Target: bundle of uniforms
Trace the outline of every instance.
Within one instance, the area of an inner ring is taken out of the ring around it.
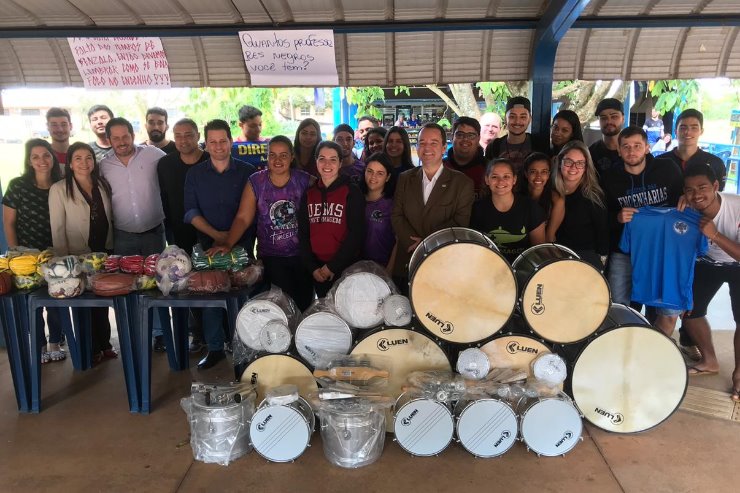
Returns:
[[[34,249],[30,249],[23,247],[18,247],[10,250],[4,256],[0,256],[0,272],[5,272],[12,275],[12,283],[16,289],[26,290],[37,289],[44,283],[44,279],[38,267],[52,257],[52,252],[48,250],[41,251]],[[3,283],[3,292],[5,289],[5,283]],[[8,291],[10,286],[6,286]],[[5,278],[7,281],[7,274]]]

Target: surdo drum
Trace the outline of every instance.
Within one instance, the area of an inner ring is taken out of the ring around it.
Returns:
[[[492,368],[507,368],[526,372],[528,377],[532,377],[531,363],[539,355],[544,353],[551,352],[551,348],[542,341],[530,336],[519,334],[509,334],[498,336],[481,346],[480,350],[486,354]]]
[[[456,433],[461,445],[474,456],[486,458],[500,456],[509,450],[517,440],[518,434],[518,427],[517,416],[509,404],[503,400],[494,397],[466,395],[456,403],[454,410],[456,421]]]
[[[397,399],[393,427],[396,441],[402,448],[413,455],[420,456],[429,456],[441,453],[450,443],[453,437],[454,424],[452,415],[447,405],[434,399],[424,397],[422,393],[411,391],[403,394]]]
[[[586,419],[596,426],[605,430],[620,433],[640,432],[657,426],[673,414],[683,399],[688,385],[688,377],[683,357],[673,341],[658,330],[642,326],[641,317],[635,319],[635,325],[623,325],[601,333],[588,343],[577,358],[572,371],[571,389],[574,401]]]
[[[258,358],[249,364],[243,372],[240,381],[249,382],[256,386],[258,400],[264,399],[269,389],[287,384],[295,385],[298,389],[301,396],[305,397],[318,390],[317,384],[310,370],[300,361],[288,355],[269,354]]]
[[[482,340],[496,333],[506,322],[513,312],[516,301],[516,282],[510,266],[490,239],[478,232],[467,228],[448,228],[434,233],[423,240],[415,250],[409,262],[410,298],[416,316],[426,329],[438,338],[455,343],[470,343]]]
[[[560,245],[552,244],[540,244],[532,247],[523,252],[512,264],[520,290],[520,306],[521,312],[530,328],[541,337],[551,342],[562,343],[573,343],[584,339],[591,335],[605,319],[610,305],[610,291],[604,276],[596,269],[585,261],[580,260],[576,253]]]

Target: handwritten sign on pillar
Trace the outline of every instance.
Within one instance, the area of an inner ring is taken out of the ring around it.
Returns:
[[[68,38],[69,45],[86,88],[133,89],[158,88],[171,88],[167,58],[160,37],[121,37],[119,38]]]
[[[244,59],[251,78],[252,86],[337,86],[338,82],[334,46],[334,35],[332,30],[281,30],[277,31],[243,31],[239,32]]]

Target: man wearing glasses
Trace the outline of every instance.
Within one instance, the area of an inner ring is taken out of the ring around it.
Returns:
[[[618,136],[624,124],[624,119],[623,106],[622,102],[614,98],[606,98],[599,102],[594,115],[598,117],[602,135],[602,139],[596,142],[589,147],[593,162],[596,169],[600,176],[607,170],[611,168],[620,168],[621,164],[621,159],[618,150]]]
[[[452,146],[443,161],[445,167],[461,172],[467,176],[473,181],[475,198],[480,197],[480,191],[484,184],[485,160],[483,149],[478,145],[481,128],[480,124],[476,119],[469,117],[460,117],[455,122],[452,128],[453,134]]]
[[[615,167],[604,171],[602,183],[606,198],[609,222],[611,251],[608,268],[608,280],[614,302],[629,305],[631,300],[632,286],[632,268],[630,257],[619,249],[619,243],[625,223],[630,222],[635,214],[639,214],[639,208],[646,206],[665,207],[675,207],[683,190],[683,181],[681,171],[672,161],[664,159],[656,159],[651,155],[646,132],[642,128],[631,126],[622,130],[618,135],[618,152],[623,163],[621,167]],[[658,311],[657,325],[671,322],[660,317],[674,317],[678,314]]]
[[[526,157],[532,152],[536,151],[548,153],[549,149],[549,138],[544,139],[537,135],[533,135],[527,132],[531,122],[531,102],[527,97],[517,96],[509,99],[507,103],[505,116],[506,120],[507,135],[493,140],[485,150],[485,157],[489,160],[496,158],[508,158],[516,167],[517,173],[521,168]]]

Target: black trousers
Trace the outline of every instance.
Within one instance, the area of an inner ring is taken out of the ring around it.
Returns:
[[[271,283],[277,286],[293,299],[300,310],[305,311],[310,305],[314,298],[314,284],[312,275],[307,270],[301,261],[300,257],[278,257],[266,256],[261,258],[265,268],[265,282],[269,285]],[[321,283],[330,285],[325,290],[327,291],[331,287],[331,283]],[[317,285],[315,290],[319,291],[319,286]],[[324,297],[325,292],[318,297]]]

